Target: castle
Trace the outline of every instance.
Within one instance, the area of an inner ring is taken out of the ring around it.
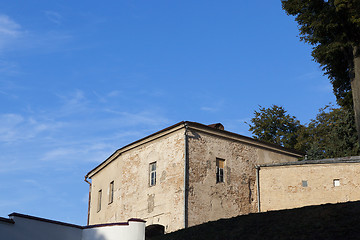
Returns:
[[[256,166],[261,165],[293,162],[303,157],[301,153],[275,145],[263,142],[224,130],[222,124],[204,125],[199,123],[186,121],[178,123],[119,149],[85,176],[85,180],[91,179],[89,198],[89,205],[88,224],[95,224],[115,222],[133,217],[146,220],[147,227],[154,226],[160,228],[165,232],[169,232],[210,221],[258,211],[258,182]]]

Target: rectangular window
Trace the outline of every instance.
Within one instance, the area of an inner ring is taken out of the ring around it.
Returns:
[[[338,179],[334,179],[333,182],[333,186],[336,187],[340,186],[340,180]]]
[[[114,195],[114,181],[112,181],[111,183],[110,181],[109,190],[109,203],[110,205],[113,201]]]
[[[308,187],[308,181],[307,180],[303,180],[302,183],[302,187]]]
[[[217,158],[216,161],[216,181],[217,183],[224,182],[224,167],[225,161],[226,160],[222,159]]]
[[[97,211],[98,213],[101,209],[101,201],[102,195],[102,191],[101,188],[98,192],[98,200]]]
[[[156,162],[152,162],[154,163],[150,163],[149,168],[149,174],[150,172],[149,176],[150,178],[149,180],[150,186],[155,186],[156,184]]]

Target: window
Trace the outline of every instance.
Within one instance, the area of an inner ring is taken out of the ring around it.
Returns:
[[[302,180],[302,187],[308,187],[308,181],[306,180]]]
[[[111,183],[110,181],[109,190],[109,203],[110,205],[113,201],[114,195],[114,181],[112,181]]]
[[[101,188],[98,192],[98,200],[97,211],[98,213],[101,209],[101,201],[102,195],[102,191]]]
[[[216,161],[216,181],[217,183],[224,182],[224,165],[225,161],[226,160],[222,159],[217,158]]]
[[[336,187],[340,186],[340,180],[338,179],[334,179],[333,182],[333,186]]]
[[[156,162],[152,162],[154,163],[150,163],[149,168],[149,172],[150,172],[149,176],[150,178],[149,180],[150,186],[155,186],[156,184]]]

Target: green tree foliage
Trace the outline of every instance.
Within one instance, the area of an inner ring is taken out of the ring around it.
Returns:
[[[302,125],[294,116],[290,116],[283,107],[273,105],[269,108],[264,108],[260,106],[258,111],[254,111],[254,116],[251,120],[251,124],[249,124],[249,130],[253,133],[253,137],[260,140],[304,152],[308,155],[308,159],[317,159],[339,157],[359,155],[360,151],[355,124],[354,115],[352,109],[348,109],[343,107],[337,108],[328,106],[320,110],[315,119],[310,121],[308,125]]]
[[[258,139],[263,141],[280,145],[284,147],[290,148],[294,148],[297,141],[297,136],[296,134],[301,126],[299,121],[295,117],[288,115],[282,106],[273,105],[269,108],[266,108],[259,106],[259,110],[254,112],[254,116],[251,120],[251,124],[248,124],[250,128],[249,129],[253,134],[255,139]]]
[[[320,64],[332,83],[335,96],[339,105],[354,108],[356,126],[358,131],[359,141],[360,139],[360,0],[282,0],[282,7],[289,15],[293,15],[299,26],[300,35],[300,39],[314,46],[312,53],[313,58]]]
[[[359,155],[360,153],[355,123],[354,115],[351,109],[341,108],[335,108],[328,106],[321,109],[315,119],[310,121],[310,122],[304,131],[298,133],[298,147],[305,149],[310,159],[315,159],[339,157]],[[306,142],[305,146],[300,146],[305,143]]]

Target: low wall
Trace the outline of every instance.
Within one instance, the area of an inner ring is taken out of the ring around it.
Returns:
[[[312,205],[318,205],[328,203],[336,203],[360,200],[360,160],[354,157],[349,161],[318,161],[300,162],[292,164],[279,166],[260,166],[259,178],[260,196],[260,210],[265,211],[295,208]]]
[[[1,239],[18,240],[26,240],[30,239],[43,240],[119,240],[145,240],[145,221],[138,219],[129,219],[129,221],[124,223],[116,223],[88,226],[80,226],[57,221],[30,216],[17,213],[13,213],[9,215],[10,219],[0,218],[0,233]]]

